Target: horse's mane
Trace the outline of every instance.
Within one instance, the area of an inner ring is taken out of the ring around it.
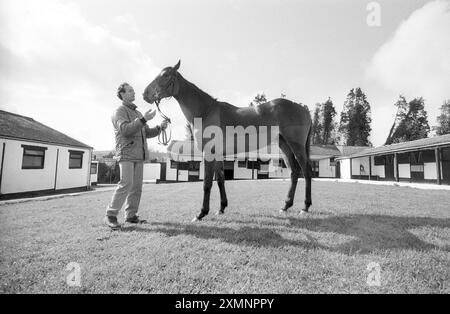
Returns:
[[[199,88],[199,87],[187,80],[179,73],[178,74],[185,82],[188,85],[193,89],[196,90],[199,95],[206,100],[208,100],[212,103],[214,103],[218,102],[217,98],[213,97]]]

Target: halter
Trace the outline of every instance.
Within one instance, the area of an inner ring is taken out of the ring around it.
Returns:
[[[170,132],[168,137],[167,134],[166,130],[161,130],[160,134],[158,136],[158,140],[159,144],[166,146],[170,142],[172,133],[171,128],[170,126],[171,122],[170,118],[165,115],[160,109],[159,106],[161,99],[156,99],[155,101],[158,111],[163,119],[168,123],[169,130]]]

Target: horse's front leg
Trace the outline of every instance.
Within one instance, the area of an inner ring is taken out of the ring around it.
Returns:
[[[208,161],[204,160],[204,173],[203,192],[204,190],[203,199],[203,204],[199,215],[194,218],[194,221],[198,221],[200,220],[207,215],[208,215],[210,207],[210,196],[213,180],[215,169],[215,167],[216,161]]]
[[[225,189],[225,185],[224,166],[224,161],[219,161],[221,162],[217,162],[216,169],[216,178],[220,192],[221,204],[220,208],[217,214],[223,214],[225,209],[228,205],[227,197]]]

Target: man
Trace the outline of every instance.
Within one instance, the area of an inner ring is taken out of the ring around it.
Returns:
[[[135,99],[135,93],[132,87],[127,83],[123,83],[118,88],[117,95],[122,101],[122,105],[116,109],[112,117],[112,121],[115,133],[116,149],[116,159],[118,160],[120,169],[120,180],[113,194],[111,202],[108,206],[106,211],[105,224],[114,229],[121,227],[117,220],[117,215],[125,202],[125,221],[129,223],[140,223],[145,221],[140,219],[137,214],[142,191],[143,177],[143,163],[147,159],[149,154],[147,144],[147,138],[157,137],[167,126],[166,120],[158,126],[151,128],[147,125],[147,121],[153,119],[157,110],[150,110],[142,114],[136,110],[137,106],[133,102]]]

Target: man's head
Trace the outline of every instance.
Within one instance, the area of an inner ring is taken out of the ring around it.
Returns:
[[[135,94],[134,90],[127,82],[123,83],[118,87],[117,94],[118,98],[124,101],[129,102],[133,102],[135,99]]]

